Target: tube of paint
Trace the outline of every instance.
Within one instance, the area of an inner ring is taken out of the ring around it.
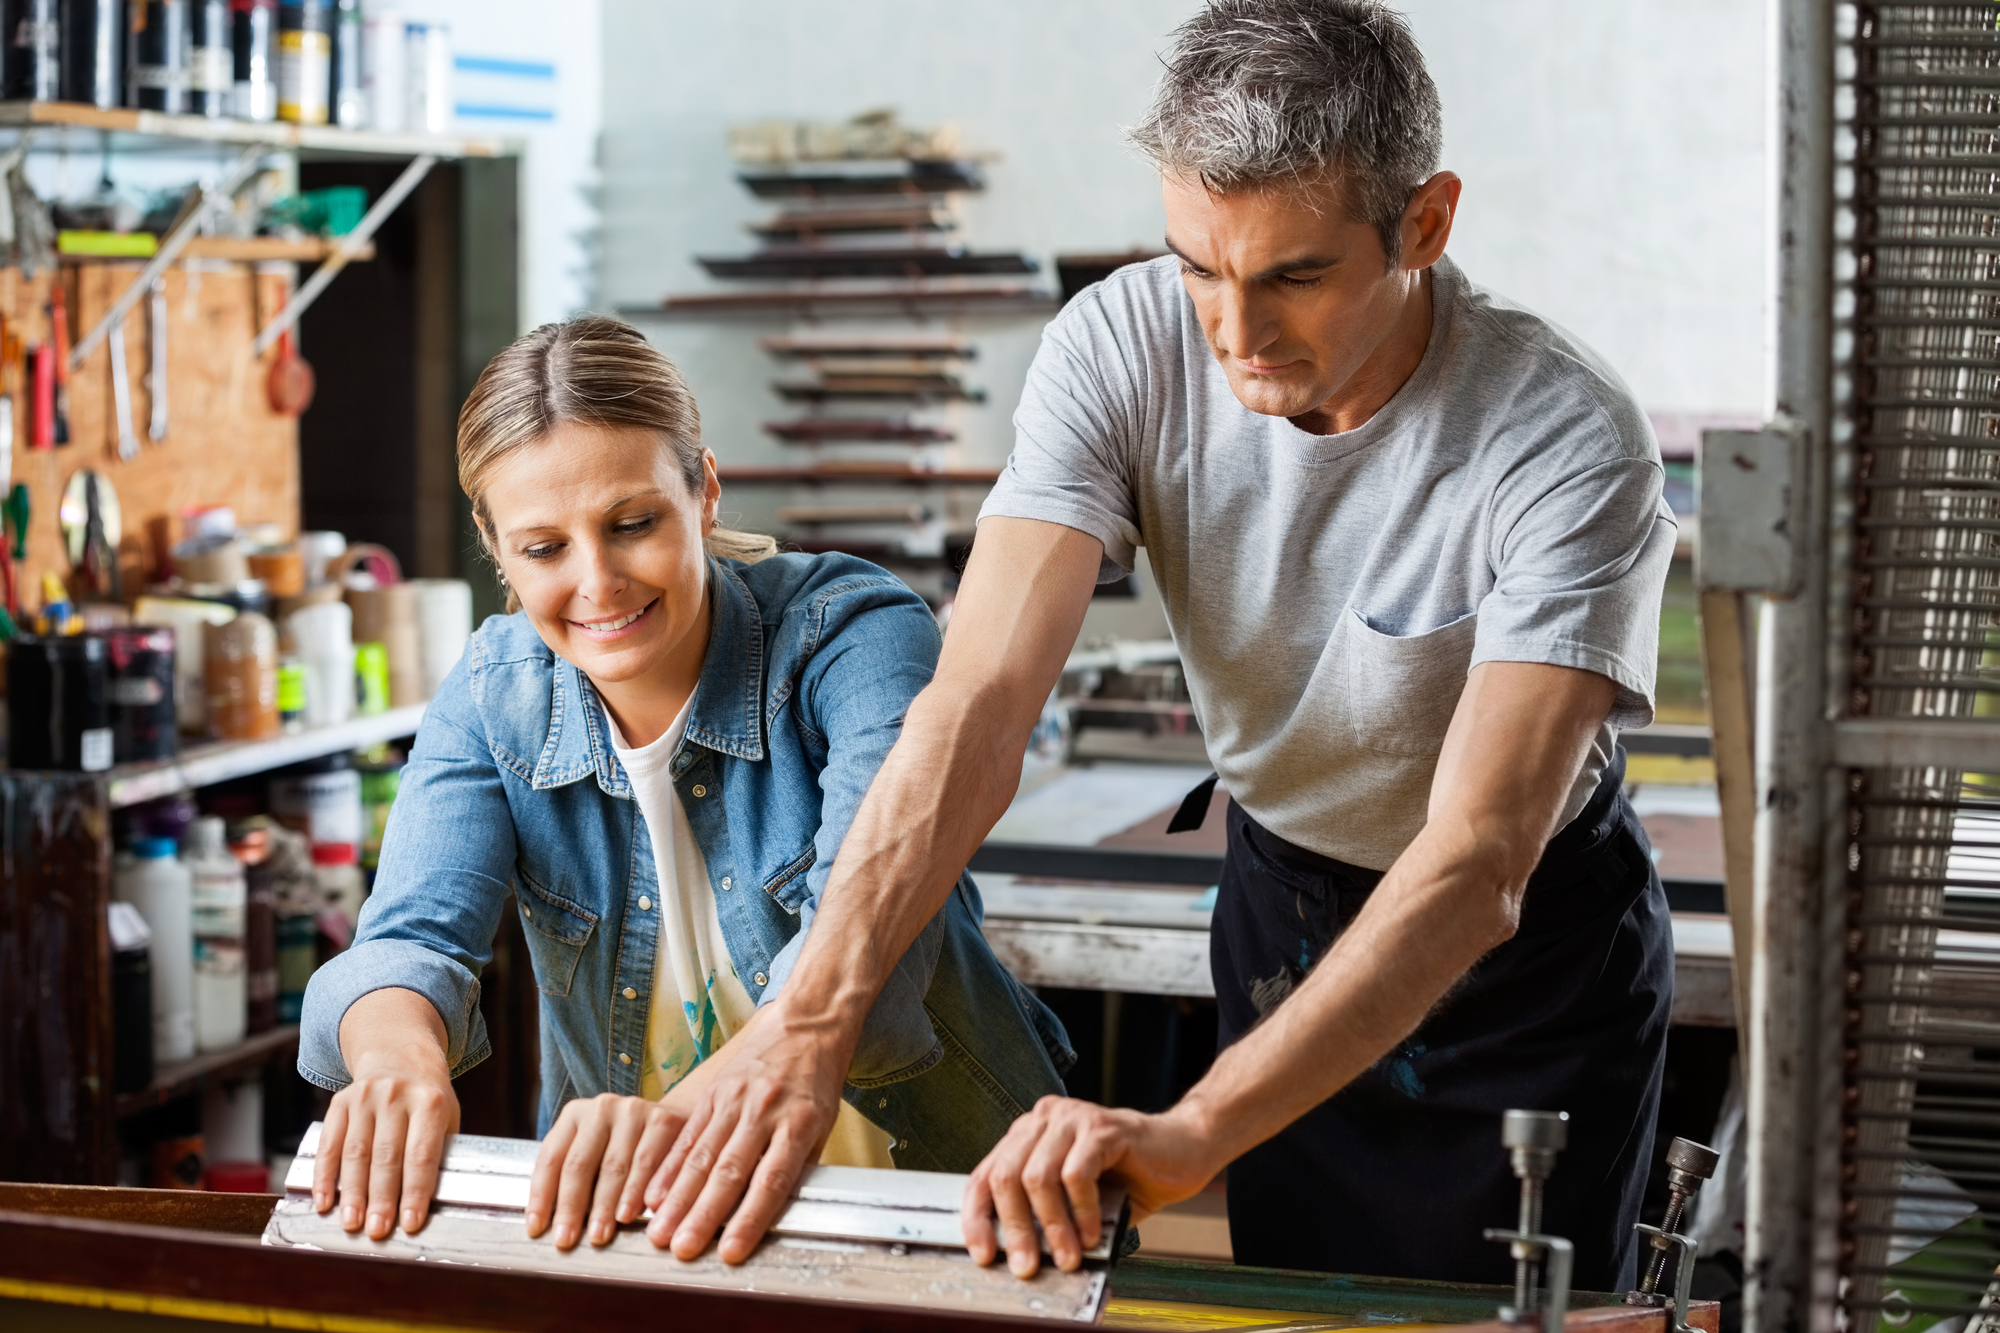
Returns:
[[[407,123],[407,52],[406,23],[403,15],[392,9],[371,9],[364,14],[362,44],[362,82],[369,128],[386,132],[401,132]]]
[[[413,21],[407,25],[407,48],[406,59],[408,98],[407,129],[441,135],[450,131],[455,111],[453,93],[453,59],[449,26],[441,23]]]
[[[235,118],[254,121],[271,121],[276,116],[276,91],[273,53],[276,33],[276,0],[231,0],[234,80],[232,111]]]
[[[126,103],[137,108],[180,114],[186,110],[188,66],[188,0],[130,0],[130,53]]]
[[[333,19],[330,112],[333,122],[342,128],[359,129],[367,124],[367,105],[363,85],[363,20],[361,0],[335,0]]]
[[[120,0],[62,0],[60,7],[60,44],[63,68],[61,100],[83,103],[106,109],[119,107],[124,83],[122,38],[123,26]]]
[[[0,27],[5,33],[4,86],[0,93],[7,100],[54,101],[61,95],[60,28],[57,0],[7,0],[0,8]]]
[[[228,0],[189,0],[187,62],[188,111],[217,119],[230,115],[234,81],[234,65],[232,23]]]
[[[281,0],[278,12],[277,72],[279,118],[293,123],[323,125],[328,121],[328,101],[331,60],[331,11],[317,0]]]

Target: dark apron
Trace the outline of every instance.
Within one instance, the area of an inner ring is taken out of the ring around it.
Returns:
[[[1544,1229],[1574,1242],[1576,1288],[1620,1292],[1634,1283],[1635,1223],[1650,1161],[1672,997],[1673,953],[1669,912],[1645,833],[1622,792],[1622,749],[1583,812],[1552,839],[1529,883],[1518,933],[1485,956],[1407,1040],[1334,1096],[1228,1168],[1227,1195],[1235,1262],[1240,1264],[1452,1281],[1511,1282],[1507,1247],[1482,1240],[1483,1228],[1515,1226],[1519,1186],[1499,1141],[1500,1113],[1509,1108],[1567,1111],[1570,1136],[1547,1186]],[[1261,827],[1232,801],[1228,808],[1228,846],[1212,928],[1211,961],[1219,1009],[1219,1045],[1226,1048],[1295,988],[1364,904],[1381,875],[1298,848]]]

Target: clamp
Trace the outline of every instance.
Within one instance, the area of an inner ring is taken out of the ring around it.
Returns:
[[[1720,1156],[1707,1146],[1676,1136],[1665,1151],[1669,1196],[1661,1227],[1635,1223],[1635,1230],[1650,1238],[1647,1262],[1638,1286],[1624,1296],[1626,1305],[1662,1307],[1672,1310],[1671,1333],[1696,1333],[1686,1321],[1697,1253],[1696,1243],[1680,1231],[1689,1208],[1704,1182],[1712,1176]],[[1678,1250],[1673,1297],[1669,1299],[1659,1291],[1667,1259]]]
[[[1539,1309],[1544,1333],[1562,1333],[1571,1289],[1574,1256],[1571,1241],[1541,1232],[1544,1184],[1553,1169],[1557,1153],[1566,1145],[1568,1115],[1561,1112],[1510,1110],[1503,1115],[1502,1144],[1509,1149],[1513,1169],[1521,1184],[1518,1224],[1514,1230],[1486,1229],[1486,1240],[1508,1243],[1516,1266],[1514,1303],[1499,1308],[1500,1320],[1517,1324],[1531,1323]]]

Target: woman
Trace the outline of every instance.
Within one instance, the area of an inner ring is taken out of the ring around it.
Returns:
[[[487,1055],[477,982],[510,893],[520,915],[541,996],[542,1151],[527,1210],[531,1236],[553,1227],[558,1246],[601,1242],[663,1196],[658,1174],[703,1083],[732,1057],[729,1039],[782,984],[806,936],[843,835],[940,651],[936,625],[921,600],[886,572],[850,556],[777,554],[772,541],[716,527],[719,485],[693,400],[676,368],[626,325],[594,316],[539,328],[493,359],[460,414],[459,478],[514,612],[481,627],[423,718],[354,945],[315,974],[306,998],[299,1071],[335,1095],[322,1136],[314,1200],[371,1237],[422,1226],[444,1138],[459,1122],[450,1080]],[[1075,1058],[1056,1019],[997,963],[982,939],[977,891],[965,875],[872,1009],[822,1161],[967,1172]]]

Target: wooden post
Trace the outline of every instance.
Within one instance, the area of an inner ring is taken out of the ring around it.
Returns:
[[[1752,891],[1754,870],[1753,839],[1756,805],[1753,753],[1754,719],[1750,648],[1753,641],[1743,594],[1728,590],[1703,590],[1700,594],[1700,623],[1705,683],[1708,698],[1724,851],[1725,897],[1733,938],[1734,982],[1739,1032],[1749,1015],[1750,961],[1753,955]]]

